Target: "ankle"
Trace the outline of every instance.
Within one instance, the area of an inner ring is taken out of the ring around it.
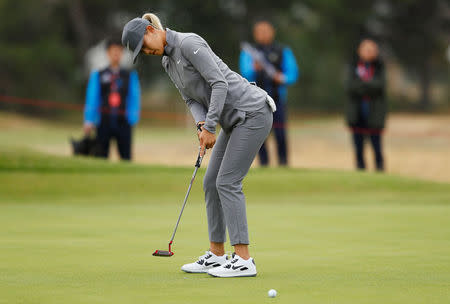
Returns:
[[[246,261],[250,259],[250,256],[248,255],[244,255],[242,256],[238,254],[238,255],[241,259],[246,260]]]
[[[225,253],[224,243],[210,242],[210,252],[217,256],[223,256]]]
[[[225,252],[220,250],[210,249],[210,252],[217,256],[222,256],[226,253]]]
[[[237,244],[233,246],[235,247],[234,248],[235,252],[238,256],[244,260],[248,260],[250,257],[248,246],[249,245],[243,244]]]

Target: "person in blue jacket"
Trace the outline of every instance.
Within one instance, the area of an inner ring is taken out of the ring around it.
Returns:
[[[109,40],[107,43],[107,53],[110,63],[108,67],[99,71],[92,72],[87,86],[86,97],[86,103],[84,113],[84,134],[89,135],[95,127],[97,130],[97,139],[100,151],[97,156],[107,158],[109,153],[110,140],[114,139],[116,140],[120,157],[123,160],[131,160],[132,129],[139,120],[140,112],[140,86],[138,76],[135,70],[130,71],[120,67],[120,63],[123,53],[123,47],[120,40]]]
[[[288,162],[286,132],[286,118],[287,86],[293,84],[297,81],[299,74],[297,63],[294,55],[291,49],[274,41],[275,34],[275,30],[272,24],[266,20],[262,20],[254,23],[253,34],[255,43],[253,46],[254,51],[253,54],[245,49],[241,51],[239,63],[242,76],[252,82],[256,82],[257,85],[265,90],[275,101],[277,109],[273,117],[273,129],[276,138],[278,154],[278,161],[281,166],[286,166]],[[265,143],[263,144],[259,152],[259,158],[262,166],[268,166],[269,159]],[[266,69],[267,65],[271,65],[276,72],[270,73],[270,69]],[[260,62],[254,54],[260,54],[264,62]]]

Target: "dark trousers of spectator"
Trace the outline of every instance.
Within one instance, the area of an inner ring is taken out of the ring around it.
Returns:
[[[365,138],[369,138],[374,151],[376,168],[379,172],[384,170],[384,160],[382,152],[382,142],[381,144],[382,139],[381,134],[370,134],[370,135],[354,132],[353,133],[353,139],[355,151],[357,168],[363,171],[366,167],[364,157],[364,148]]]
[[[97,130],[97,139],[100,146],[100,150],[99,157],[107,158],[109,154],[110,143],[112,139],[116,140],[119,153],[121,160],[131,160],[131,150],[132,128],[127,122],[115,123],[107,123],[101,123]]]
[[[278,102],[276,103],[277,109],[273,114],[273,124],[272,129],[275,136],[277,146],[278,158],[279,165],[283,166],[287,166],[287,152],[286,129],[286,108],[285,104]],[[259,150],[259,158],[261,166],[267,166],[269,163],[269,158],[268,153],[265,142]]]

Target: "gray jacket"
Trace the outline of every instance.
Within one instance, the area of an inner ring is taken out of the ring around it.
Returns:
[[[167,29],[166,34],[167,45],[165,46],[162,64],[172,81],[178,89],[189,108],[196,122],[205,121],[204,128],[214,134],[218,122],[227,131],[245,118],[245,112],[258,111],[266,105],[267,94],[263,89],[251,84],[244,78],[229,68],[211,49],[205,40],[196,34],[192,33],[181,33]]]

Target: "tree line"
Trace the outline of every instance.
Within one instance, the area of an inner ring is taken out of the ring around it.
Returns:
[[[444,0],[381,0],[371,1],[349,0],[305,0],[301,1],[287,0],[270,1],[264,0],[212,0],[208,1],[192,0],[155,0],[151,1],[87,0],[0,0],[0,94],[36,98],[47,98],[82,102],[86,78],[83,69],[84,55],[89,48],[106,37],[120,36],[122,27],[126,21],[149,11],[158,12],[164,25],[175,30],[199,33],[208,41],[216,53],[234,69],[238,70],[239,45],[242,40],[251,41],[251,27],[254,20],[261,17],[270,19],[277,29],[277,40],[290,46],[296,55],[301,72],[299,83],[291,88],[289,102],[293,108],[323,111],[339,111],[345,98],[344,77],[345,65],[352,57],[359,39],[368,35],[379,41],[386,57],[400,65],[408,77],[418,84],[420,97],[405,104],[393,97],[393,102],[398,109],[412,103],[420,110],[432,110],[434,103],[431,92],[431,84],[435,82],[449,83],[449,65],[445,57],[450,37],[450,4]],[[143,71],[141,79],[144,85],[163,77],[159,60],[143,60],[138,65],[138,70]],[[447,85],[447,100],[450,93]]]

